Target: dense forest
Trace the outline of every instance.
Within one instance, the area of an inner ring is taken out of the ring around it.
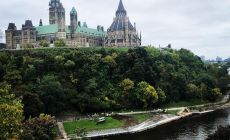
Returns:
[[[230,81],[227,70],[227,64],[206,64],[202,62],[200,58],[188,50],[184,49],[176,50],[169,48],[160,49],[152,48],[136,48],[132,49],[124,48],[78,48],[74,49],[62,48],[56,48],[52,49],[37,49],[14,51],[0,51],[0,87],[3,88],[10,85],[12,91],[17,97],[21,97],[24,108],[24,115],[26,118],[39,116],[42,113],[56,115],[65,111],[73,111],[83,113],[110,111],[125,109],[146,109],[158,107],[173,101],[177,101],[195,99],[214,101],[220,97],[225,92]]]

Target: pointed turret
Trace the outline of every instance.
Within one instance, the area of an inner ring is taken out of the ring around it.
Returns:
[[[41,20],[40,18],[39,26],[43,26],[42,18]]]
[[[136,23],[134,23],[134,27],[132,24],[129,19],[127,15],[127,12],[124,7],[123,2],[124,1],[120,0],[119,3],[118,8],[116,12],[116,16],[113,21],[113,22],[107,31],[107,39],[106,44],[109,46],[124,46],[131,47],[140,46],[141,42],[139,37],[138,36],[136,27]],[[114,34],[116,34],[115,38],[114,35]]]
[[[72,9],[70,13],[71,14],[77,14],[77,12],[75,8],[76,7],[72,7]]]
[[[78,19],[77,12],[75,8],[74,6],[70,12],[70,18],[71,28],[71,32],[73,35],[76,31],[78,24]]]
[[[126,16],[127,13],[124,7],[122,0],[120,0],[120,2],[118,8],[116,12],[116,16]]]

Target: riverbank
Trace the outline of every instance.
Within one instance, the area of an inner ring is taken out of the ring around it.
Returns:
[[[195,115],[200,115],[204,114],[215,111],[213,110],[209,110],[211,111],[207,111],[196,113],[188,113],[182,116],[170,115],[171,114],[163,115],[163,119],[162,119],[158,121],[148,120],[138,125],[129,127],[127,128],[122,128],[106,130],[96,131],[92,131],[87,133],[86,137],[90,138],[105,137],[118,135],[129,134],[138,133],[151,129],[155,128],[159,126],[167,124],[181,120]]]
[[[208,104],[196,106],[188,107],[191,109],[195,109],[190,112],[186,112],[182,115],[164,114],[160,114],[161,117],[157,117],[161,119],[156,120],[154,117],[143,122],[139,124],[132,126],[122,128],[108,129],[104,130],[90,131],[86,133],[85,137],[90,138],[97,138],[104,137],[121,135],[128,134],[138,133],[151,129],[167,124],[181,120],[186,119],[193,116],[197,115],[201,115],[216,111],[217,110],[223,109],[230,108],[229,97],[228,95],[220,102],[212,104]],[[172,108],[167,110],[169,110],[182,109],[180,110],[186,109],[182,107],[180,108]],[[76,138],[77,137],[76,134],[70,134],[69,137],[74,138],[72,137]],[[128,115],[131,113],[121,113],[118,115]],[[137,112],[137,114],[142,113],[144,112]],[[199,111],[199,110],[203,110],[204,111]]]
[[[192,116],[205,114],[215,111],[213,110],[207,110],[209,111],[196,112],[198,111],[194,112],[187,113],[185,114],[180,116],[169,114],[161,114],[161,116],[159,120],[157,120],[153,118],[143,122],[137,125],[124,128],[108,129],[104,130],[94,131],[87,132],[86,136],[84,137],[91,138],[99,138],[111,136],[116,136],[120,135],[138,133],[161,126],[167,124],[178,121],[183,119],[187,119],[188,117],[192,117]],[[72,138],[74,137],[74,138],[78,137],[74,134],[68,136]]]
[[[86,136],[88,138],[99,138],[111,136],[126,135],[131,134],[138,133],[152,129],[164,125],[175,122],[180,121],[184,119],[189,119],[187,118],[199,115],[202,115],[216,111],[217,110],[206,110],[208,111],[196,112],[188,113],[182,116],[170,115],[169,114],[165,115],[164,114],[164,118],[158,121],[148,120],[138,125],[126,128],[111,129],[109,130],[94,131],[88,132]],[[230,109],[230,104],[229,107]],[[224,109],[223,107],[222,109]],[[72,136],[73,138],[73,135]]]

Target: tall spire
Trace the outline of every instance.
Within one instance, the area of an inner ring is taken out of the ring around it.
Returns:
[[[72,9],[70,13],[71,14],[76,14],[77,12],[75,8],[76,7],[72,7]]]
[[[42,18],[41,20],[40,18],[39,26],[43,26]]]
[[[118,8],[116,12],[116,16],[126,16],[127,13],[124,7],[122,0],[120,0]]]

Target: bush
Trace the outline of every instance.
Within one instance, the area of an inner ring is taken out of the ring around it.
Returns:
[[[39,44],[40,46],[45,47],[49,47],[49,42],[45,40],[41,40]]]
[[[30,43],[26,43],[28,44],[24,44],[22,47],[22,48],[27,49],[33,48],[33,45]]]
[[[65,40],[60,39],[58,41],[57,39],[54,43],[55,47],[65,47],[66,45],[64,41]]]
[[[41,114],[39,117],[33,118],[26,121],[25,121],[23,125],[23,129],[22,133],[20,137],[23,140],[53,140],[57,135],[55,130],[56,126],[56,123],[54,117],[52,117],[49,115],[47,115]]]
[[[12,138],[13,138],[19,134],[20,132],[21,126],[21,122],[23,118],[23,106],[21,102],[21,100],[17,99],[14,94],[11,93],[11,91],[10,86],[5,86],[5,88],[0,88],[0,139],[2,140],[6,140]]]
[[[211,101],[215,101],[221,97],[222,97],[222,94],[219,88],[215,88],[211,90],[211,96],[210,94],[209,98]]]

